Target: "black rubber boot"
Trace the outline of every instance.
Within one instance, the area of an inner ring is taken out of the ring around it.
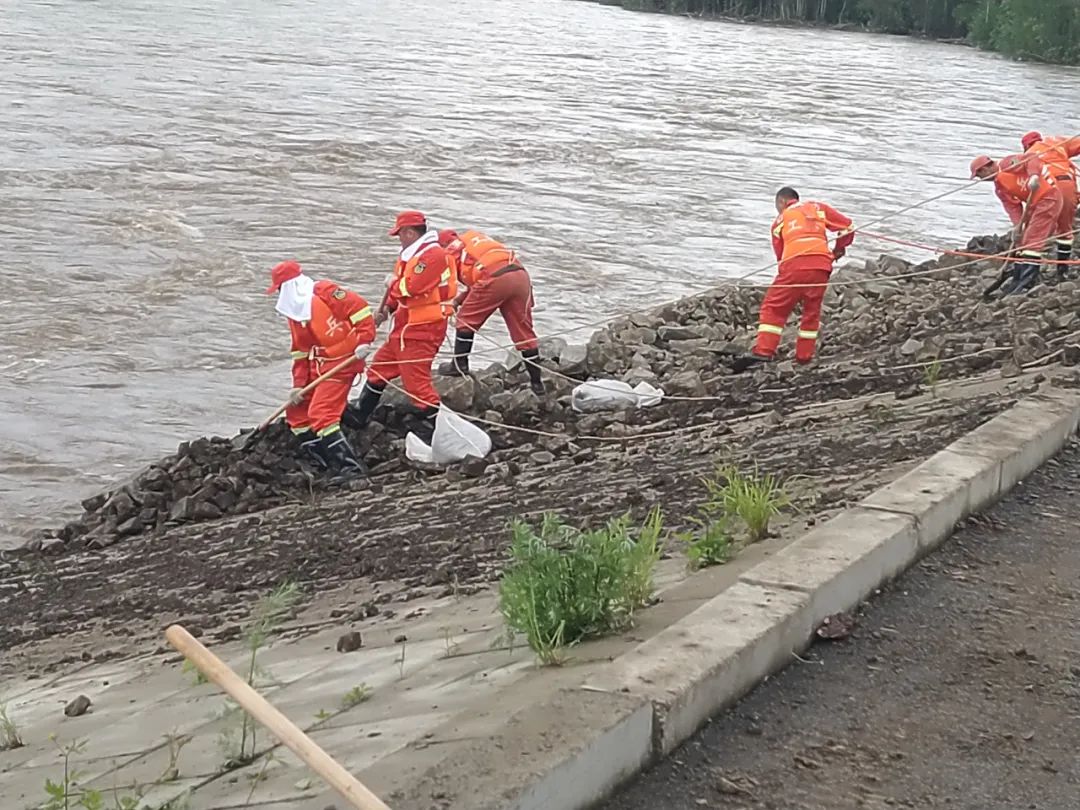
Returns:
[[[309,431],[309,433],[312,437],[302,443],[301,447],[315,463],[316,467],[323,471],[331,468],[331,460],[327,453],[323,439],[316,436]]]
[[[342,422],[348,427],[358,430],[366,427],[385,390],[386,383],[372,383],[365,380],[360,395],[355,403],[348,403],[342,415]]]
[[[1015,289],[1027,263],[1019,262],[1014,262],[1010,268],[1009,276],[1001,286],[1000,291],[1002,296],[1011,294]]]
[[[542,368],[539,363],[539,349],[536,348],[522,350],[521,353],[525,367],[530,378],[530,387],[534,394],[538,396],[544,396],[546,393],[546,388],[542,379]]]
[[[440,408],[436,407],[429,407],[419,411],[416,416],[412,431],[415,435],[426,443],[430,445],[432,441],[435,428],[435,421]]]
[[[1072,245],[1059,243],[1057,246],[1057,252],[1056,257],[1059,262],[1066,262],[1072,260]],[[1071,277],[1070,270],[1070,265],[1064,264],[1058,264],[1056,267],[1056,276],[1059,281],[1067,280]]]
[[[1038,265],[1031,263],[1024,263],[1015,265],[1013,283],[1003,294],[1010,295],[1024,294],[1037,285],[1040,279],[1040,273]]]
[[[737,374],[766,363],[770,362],[771,358],[752,353],[747,353],[735,359],[732,365],[733,372]]]
[[[367,476],[369,472],[367,467],[354,451],[343,432],[339,430],[323,437],[320,441],[330,469],[336,474],[346,477],[354,477]]]
[[[451,360],[440,365],[439,374],[443,376],[460,377],[468,376],[470,372],[469,363],[469,358],[473,345],[475,335],[471,332],[464,332],[459,330],[455,335],[454,356]]]

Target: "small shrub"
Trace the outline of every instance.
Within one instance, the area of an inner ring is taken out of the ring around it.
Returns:
[[[6,704],[0,704],[0,751],[16,749],[23,747],[24,743],[17,725],[11,717],[8,712]]]
[[[365,702],[369,700],[373,693],[373,689],[366,684],[362,683],[347,692],[343,697],[341,703],[342,709],[348,709]]]
[[[790,499],[781,486],[779,478],[771,474],[761,475],[756,466],[751,473],[744,474],[734,465],[726,465],[719,468],[715,476],[704,481],[709,495],[705,511],[714,510],[730,518],[737,518],[746,526],[749,543],[758,542],[767,536],[771,519],[790,504]]]
[[[735,543],[730,526],[730,521],[722,517],[718,518],[703,517],[692,519],[698,529],[682,534],[681,538],[687,543],[687,555],[693,568],[708,567],[723,564],[729,561],[735,550]]]
[[[545,515],[538,528],[518,520],[512,524],[511,562],[500,583],[500,609],[511,633],[521,633],[544,664],[561,663],[563,648],[585,639],[620,630],[631,623],[634,612],[650,600],[653,590],[653,571],[661,552],[662,514],[654,508],[640,529],[632,532],[628,515],[612,520],[599,530],[581,531],[562,522],[556,515]]]
[[[923,375],[923,381],[926,386],[931,389],[932,395],[936,397],[937,393],[937,388],[940,376],[942,364],[940,358],[935,358],[931,363],[924,368]]]

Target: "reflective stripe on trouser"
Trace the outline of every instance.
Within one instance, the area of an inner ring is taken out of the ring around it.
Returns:
[[[351,389],[357,375],[355,370],[349,370],[337,374],[320,383],[300,405],[288,407],[286,411],[287,422],[294,430],[302,426],[309,427],[321,436],[333,431],[338,426]]]
[[[392,334],[384,344],[378,349],[369,362],[367,380],[373,383],[389,381],[400,377],[402,386],[417,408],[436,406],[441,402],[432,380],[432,363],[444,340],[447,322],[443,321],[439,330],[435,331],[430,330],[415,337],[406,332],[399,337]]]
[[[802,310],[799,335],[796,344],[796,361],[807,362],[812,358],[815,350],[822,306],[830,271],[817,269],[782,272],[767,292],[761,306],[760,322],[753,353],[765,357],[773,357],[780,343],[784,325],[796,307],[801,304]]]
[[[531,280],[526,270],[521,269],[483,280],[471,289],[457,313],[456,320],[458,328],[473,332],[477,332],[497,309],[502,314],[512,341],[518,350],[534,349],[538,345],[532,319],[533,301]]]

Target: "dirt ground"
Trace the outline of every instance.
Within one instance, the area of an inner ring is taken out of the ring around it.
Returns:
[[[987,514],[973,518],[953,539],[864,608],[853,637],[841,642],[823,642],[706,727],[669,758],[604,805],[603,810],[687,810],[705,807],[750,810],[835,810],[900,807],[963,810],[1067,810],[1080,806],[1080,609],[1076,584],[1080,575],[1080,445],[1074,444]]]
[[[987,303],[978,292],[997,266],[952,268],[955,258],[914,267],[886,256],[863,268],[845,270],[828,300],[830,325],[817,362],[804,369],[783,361],[738,377],[729,371],[730,352],[751,334],[761,290],[727,287],[613,323],[591,337],[583,361],[592,376],[655,381],[685,400],[668,400],[654,408],[580,415],[570,409],[570,377],[551,376],[551,395],[538,402],[524,387],[525,374],[507,370],[459,385],[457,409],[503,420],[490,431],[498,450],[481,464],[434,471],[404,461],[396,420],[353,437],[374,465],[371,479],[346,492],[318,482],[291,450],[264,436],[253,450],[237,440],[201,438],[185,444],[123,486],[89,500],[81,529],[41,539],[35,547],[0,554],[0,672],[33,676],[68,664],[113,658],[160,645],[162,628],[176,620],[216,641],[234,637],[257,598],[285,580],[299,584],[308,597],[331,603],[343,623],[395,611],[417,595],[472,592],[495,580],[505,559],[510,521],[556,511],[586,526],[629,511],[639,516],[659,504],[671,530],[684,529],[703,496],[701,478],[723,461],[776,474],[789,481],[798,509],[787,531],[794,532],[860,498],[1044,384],[1080,386],[1079,283],[1041,286],[1027,297]],[[580,361],[562,359],[564,372]]]

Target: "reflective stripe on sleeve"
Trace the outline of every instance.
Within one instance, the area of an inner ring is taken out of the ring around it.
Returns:
[[[370,306],[366,306],[350,316],[350,321],[353,325],[366,318],[372,317],[372,311]]]
[[[309,352],[305,351],[294,351],[290,353],[291,359],[296,360],[301,360],[309,358]]]
[[[406,278],[403,276],[400,280],[398,287],[398,291],[401,297],[408,297],[409,295],[407,287]]]

